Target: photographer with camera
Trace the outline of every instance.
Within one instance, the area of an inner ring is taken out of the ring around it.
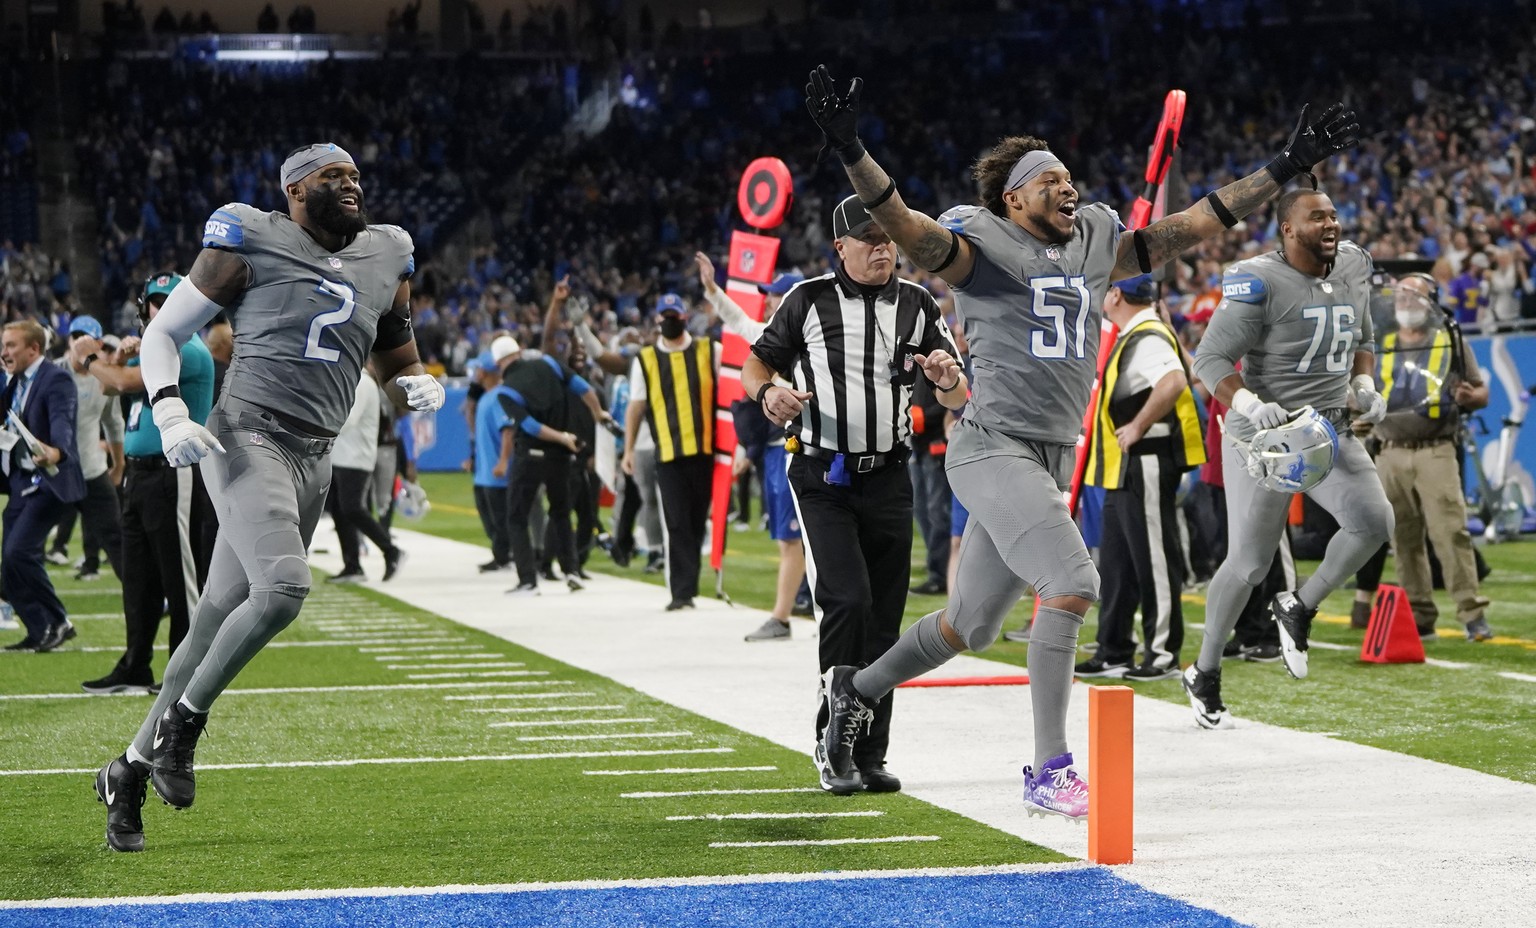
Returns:
[[[906,465],[909,451],[911,391],[919,376],[927,377],[942,405],[953,410],[966,401],[967,383],[940,308],[928,291],[897,276],[897,248],[855,195],[839,203],[832,214],[832,241],[840,260],[834,272],[801,283],[787,294],[743,366],[742,385],[776,426],[787,426],[788,478],[799,514],[814,608],[820,623],[819,656],[822,673],[837,665],[863,665],[883,655],[897,641],[908,592],[913,534],[913,493]],[[873,702],[868,733],[859,739],[852,757],[854,768],[840,774],[830,764],[818,739],[829,718],[825,699],[820,700],[815,758],[822,788],[833,793],[898,790],[901,782],[885,769],[891,713],[891,695]],[[794,386],[776,385],[776,374]]]

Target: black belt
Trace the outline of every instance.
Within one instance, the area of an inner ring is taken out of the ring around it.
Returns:
[[[1454,442],[1452,437],[1442,437],[1419,440],[1382,440],[1381,444],[1384,449],[1420,450]]]
[[[886,466],[906,462],[910,450],[904,446],[900,446],[889,452],[868,454],[843,454],[846,469],[850,473],[868,473]],[[797,453],[814,460],[831,462],[839,452],[802,444]]]
[[[220,401],[217,409],[223,416],[228,425],[264,434],[295,454],[314,456],[328,454],[334,445],[336,438],[307,435],[295,431],[281,421],[277,414],[260,406],[226,394]]]
[[[156,470],[170,467],[168,460],[162,455],[154,455],[152,456],[126,456],[125,465],[128,470]]]

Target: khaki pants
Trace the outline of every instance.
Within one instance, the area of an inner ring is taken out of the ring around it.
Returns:
[[[1399,578],[1408,595],[1419,628],[1430,629],[1439,613],[1433,599],[1426,540],[1433,545],[1441,563],[1446,586],[1457,606],[1457,620],[1464,625],[1482,616],[1490,601],[1479,593],[1472,541],[1466,527],[1466,513],[1456,446],[1450,440],[1422,448],[1384,447],[1376,460],[1383,487],[1397,517],[1393,543]]]

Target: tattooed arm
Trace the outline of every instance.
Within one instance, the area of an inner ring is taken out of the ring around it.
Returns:
[[[963,237],[940,226],[936,220],[920,212],[907,208],[898,190],[870,212],[880,227],[905,254],[920,268],[933,272],[951,285],[961,285],[970,275],[975,258],[971,244]],[[891,179],[867,152],[857,162],[844,166],[855,192],[864,203],[875,202],[890,187]],[[953,259],[941,270],[935,270],[948,259],[957,242],[958,248]]]
[[[1151,224],[1141,231],[1151,267],[1155,267],[1172,259],[1196,244],[1223,231],[1225,226],[1207,199],[1202,199],[1191,207]],[[1216,191],[1216,195],[1229,213],[1238,220],[1243,219],[1280,190],[1281,186],[1265,168]],[[1111,276],[1112,281],[1136,276],[1142,273],[1134,241],[1135,232],[1127,231],[1119,235],[1116,264]]]

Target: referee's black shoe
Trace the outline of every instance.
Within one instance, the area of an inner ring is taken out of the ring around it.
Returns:
[[[194,713],[187,711],[179,702],[168,707],[156,724],[150,780],[155,790],[165,803],[179,809],[187,808],[194,802],[195,795],[194,755],[197,742],[207,723],[207,712]]]
[[[839,665],[831,668],[823,676],[823,687],[828,710],[828,722],[822,733],[823,749],[833,773],[840,777],[848,777],[853,766],[853,753],[859,737],[867,733],[874,717],[873,708],[853,686],[853,678],[858,669],[854,666]]]
[[[1316,609],[1307,610],[1294,592],[1286,591],[1278,594],[1272,600],[1271,611],[1279,629],[1282,656],[1287,672],[1295,679],[1304,679],[1308,672],[1308,637]]]
[[[113,851],[138,852],[144,850],[144,839],[142,823],[142,807],[146,799],[148,766],[144,764],[131,762],[124,754],[101,769],[96,776],[95,789],[98,799],[107,806],[106,842]]]
[[[863,767],[859,771],[863,790],[867,792],[883,793],[888,792],[897,792],[901,790],[901,783],[898,777],[888,771],[883,762],[876,765]]]

